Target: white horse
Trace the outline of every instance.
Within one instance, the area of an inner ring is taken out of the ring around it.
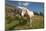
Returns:
[[[28,10],[30,9],[24,8],[23,7],[21,15],[24,16],[24,15],[29,17],[30,19],[29,26],[33,26],[31,25],[32,21],[31,19],[34,15],[33,11]]]
[[[25,7],[20,7],[18,6],[19,8],[22,9],[22,13],[21,13],[22,16],[25,16],[31,20],[29,21],[28,25],[29,24],[29,26],[33,26],[31,24],[32,23],[32,19],[31,18],[34,16],[34,14],[33,11],[31,11]],[[28,21],[27,22],[28,22]]]

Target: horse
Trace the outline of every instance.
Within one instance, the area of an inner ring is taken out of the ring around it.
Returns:
[[[31,23],[32,24],[32,19],[31,19],[34,15],[33,11],[30,11],[30,10],[24,7],[22,10],[21,16],[26,17],[30,19],[29,23],[28,24],[29,24],[29,26],[31,26],[32,27]],[[27,22],[28,22],[28,21]]]

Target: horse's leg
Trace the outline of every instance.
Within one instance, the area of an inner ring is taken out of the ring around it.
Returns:
[[[30,20],[28,18],[27,22],[27,26],[29,26],[29,24]]]
[[[30,20],[28,19],[26,24],[29,28],[30,22]]]
[[[30,19],[29,25],[32,29],[32,19]]]

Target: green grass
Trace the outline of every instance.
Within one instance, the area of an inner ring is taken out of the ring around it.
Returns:
[[[12,16],[14,17],[10,16],[6,16],[5,20],[6,18],[6,29],[10,30],[17,29],[30,29],[28,28],[35,29],[44,28],[44,21],[43,16],[41,16],[35,15],[32,19],[33,23],[32,21],[32,28],[26,25],[28,23],[26,22],[30,20],[24,17],[18,16]]]
[[[34,19],[33,20],[32,26],[34,26],[31,28],[35,29],[33,28],[39,29],[40,28],[44,28],[44,20],[43,16],[41,16],[35,15]]]

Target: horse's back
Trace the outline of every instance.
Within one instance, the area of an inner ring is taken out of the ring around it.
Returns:
[[[33,17],[34,15],[33,11],[29,11],[29,13],[28,13],[30,17]]]

